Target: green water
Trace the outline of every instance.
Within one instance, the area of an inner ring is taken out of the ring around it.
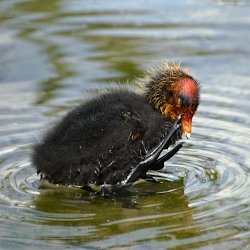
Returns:
[[[208,1],[185,0],[175,1],[116,1],[2,0],[0,4],[0,223],[0,249],[250,249],[250,200],[249,196],[250,150],[250,118],[249,114],[250,100],[250,76],[249,72],[250,56],[250,5],[248,1]],[[41,183],[30,161],[31,146],[42,135],[44,130],[49,127],[72,107],[104,89],[113,87],[115,83],[136,88],[137,78],[142,76],[143,72],[163,60],[182,62],[183,67],[189,69],[201,83],[201,104],[194,119],[192,136],[177,155],[169,161],[159,184],[141,182],[113,198],[106,198],[78,189],[44,184],[39,188]]]

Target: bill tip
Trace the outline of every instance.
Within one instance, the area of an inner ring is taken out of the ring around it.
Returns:
[[[191,133],[187,132],[184,132],[185,135],[188,140],[191,136]]]

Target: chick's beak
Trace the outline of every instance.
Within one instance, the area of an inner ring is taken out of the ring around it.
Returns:
[[[190,138],[192,129],[192,118],[188,117],[184,117],[186,116],[182,117],[181,124],[182,130],[186,137],[189,138]]]

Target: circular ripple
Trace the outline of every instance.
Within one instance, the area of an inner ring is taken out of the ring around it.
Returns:
[[[249,134],[249,118],[245,117],[244,112],[224,107],[220,101],[216,102],[216,96],[211,94],[203,97],[203,103],[194,121],[193,137],[186,141],[180,152],[168,162],[161,173],[151,173],[159,180],[158,184],[141,182],[135,185],[126,192],[113,199],[106,199],[76,188],[45,185],[43,189],[30,160],[31,144],[20,144],[12,142],[13,146],[3,147],[0,153],[1,160],[0,185],[0,200],[1,222],[5,231],[1,230],[3,242],[9,245],[9,239],[16,239],[11,241],[12,247],[17,247],[21,244],[29,245],[31,238],[35,238],[39,246],[55,244],[55,246],[77,244],[86,244],[91,241],[91,245],[99,247],[106,242],[101,238],[109,238],[113,231],[114,239],[118,239],[120,235],[128,236],[130,231],[136,230],[128,244],[147,240],[145,235],[150,226],[156,226],[153,238],[158,242],[164,240],[174,247],[191,245],[190,240],[194,244],[202,245],[212,241],[218,244],[226,239],[232,241],[239,238],[246,243],[249,236],[249,227],[245,219],[250,217],[249,200],[249,144],[245,141],[246,134]],[[184,242],[176,241],[177,237],[184,237],[188,240]],[[215,100],[216,108],[207,105],[213,102],[210,100]],[[223,103],[231,102],[225,96]],[[15,234],[16,230],[22,232],[22,236]],[[113,247],[112,243],[106,243],[108,247]],[[230,117],[224,116],[225,113],[231,113]],[[207,239],[201,243],[202,238]],[[12,228],[17,228],[14,232]]]

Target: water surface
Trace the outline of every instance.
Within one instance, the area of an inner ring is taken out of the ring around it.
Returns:
[[[4,1],[0,1],[0,196],[0,249],[7,249],[142,249],[250,249],[250,199],[249,194],[250,152],[250,86],[249,64],[250,60],[250,6],[248,1],[197,1],[193,0],[171,1],[82,1],[36,0],[32,1],[18,0]],[[32,145],[46,129],[76,104],[84,101],[100,90],[113,87],[115,81],[125,86],[129,83],[136,88],[136,79],[146,70],[164,60],[179,62],[199,79],[201,86],[201,104],[194,120],[192,138],[187,141],[182,149],[166,166],[160,184],[139,183],[118,198],[109,199],[72,188],[49,186],[39,189],[40,182],[30,161]]]

